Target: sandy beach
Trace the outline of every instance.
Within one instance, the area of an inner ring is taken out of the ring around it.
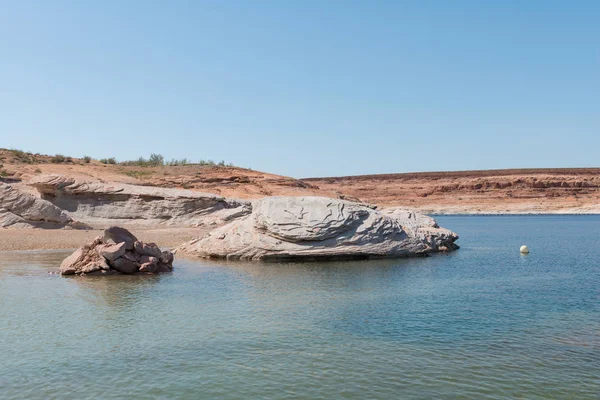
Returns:
[[[103,234],[103,229],[82,230],[64,229],[45,230],[41,229],[20,229],[6,228],[0,230],[0,251],[35,250],[62,249],[75,249]],[[153,229],[145,228],[139,229],[131,228],[131,231],[141,240],[145,242],[153,242],[162,248],[168,248],[179,245],[196,237],[202,236],[207,232],[207,228],[161,228]]]

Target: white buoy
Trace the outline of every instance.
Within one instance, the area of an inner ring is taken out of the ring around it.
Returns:
[[[528,246],[524,245],[523,244],[520,248],[520,253],[524,254],[528,254],[529,253],[529,249]]]

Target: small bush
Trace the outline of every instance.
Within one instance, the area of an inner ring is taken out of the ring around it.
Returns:
[[[117,162],[115,158],[113,157],[109,158],[100,159],[99,161],[104,164],[116,164]]]
[[[67,159],[66,157],[60,154],[56,154],[55,156],[51,158],[51,162],[56,164],[65,162]]]
[[[9,175],[8,171],[4,170],[2,170],[0,171],[0,175],[1,177],[5,177],[9,176]]]
[[[43,171],[39,168],[36,168],[34,172],[36,173],[40,173]]]
[[[152,153],[148,161],[148,164],[152,166],[160,166],[164,165],[164,158],[162,155],[158,154]]]
[[[136,160],[124,161],[119,164],[129,166],[160,166],[164,165],[164,157],[159,154],[152,153],[148,159],[143,158],[145,157],[140,157]]]
[[[170,161],[165,162],[165,165],[170,166],[182,166],[191,164],[190,160],[186,159],[188,158],[182,158],[184,159],[176,160],[178,159],[173,159]]]
[[[225,166],[225,161],[223,160],[219,162],[218,165],[221,166]]]
[[[91,161],[91,157],[86,155],[86,156],[83,157],[83,161],[87,164],[89,164]]]

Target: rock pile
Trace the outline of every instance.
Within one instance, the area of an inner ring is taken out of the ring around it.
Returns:
[[[433,252],[450,251],[459,248],[455,243],[459,236],[449,230],[439,227],[432,218],[412,212],[398,210],[393,213],[380,212],[362,204],[321,197],[272,197],[263,199],[254,204],[253,213],[214,230],[205,237],[193,240],[179,247],[177,251],[207,258],[217,258],[272,261],[289,260],[324,260],[402,257],[421,255]]]
[[[104,231],[104,237],[97,237],[91,242],[78,249],[63,261],[60,267],[60,274],[65,275],[71,275],[94,274],[98,275],[114,273],[132,274],[137,273],[159,273],[172,271],[173,253],[169,251],[161,251],[157,244],[140,242],[134,235],[124,228],[112,227]]]

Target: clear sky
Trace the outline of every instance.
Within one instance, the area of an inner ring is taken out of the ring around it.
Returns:
[[[240,166],[297,177],[327,176],[418,171],[542,167],[600,166],[600,1],[505,0],[373,1],[299,0],[191,1],[59,1],[0,0],[0,146],[42,153],[131,159],[157,152],[169,158],[226,160]]]

